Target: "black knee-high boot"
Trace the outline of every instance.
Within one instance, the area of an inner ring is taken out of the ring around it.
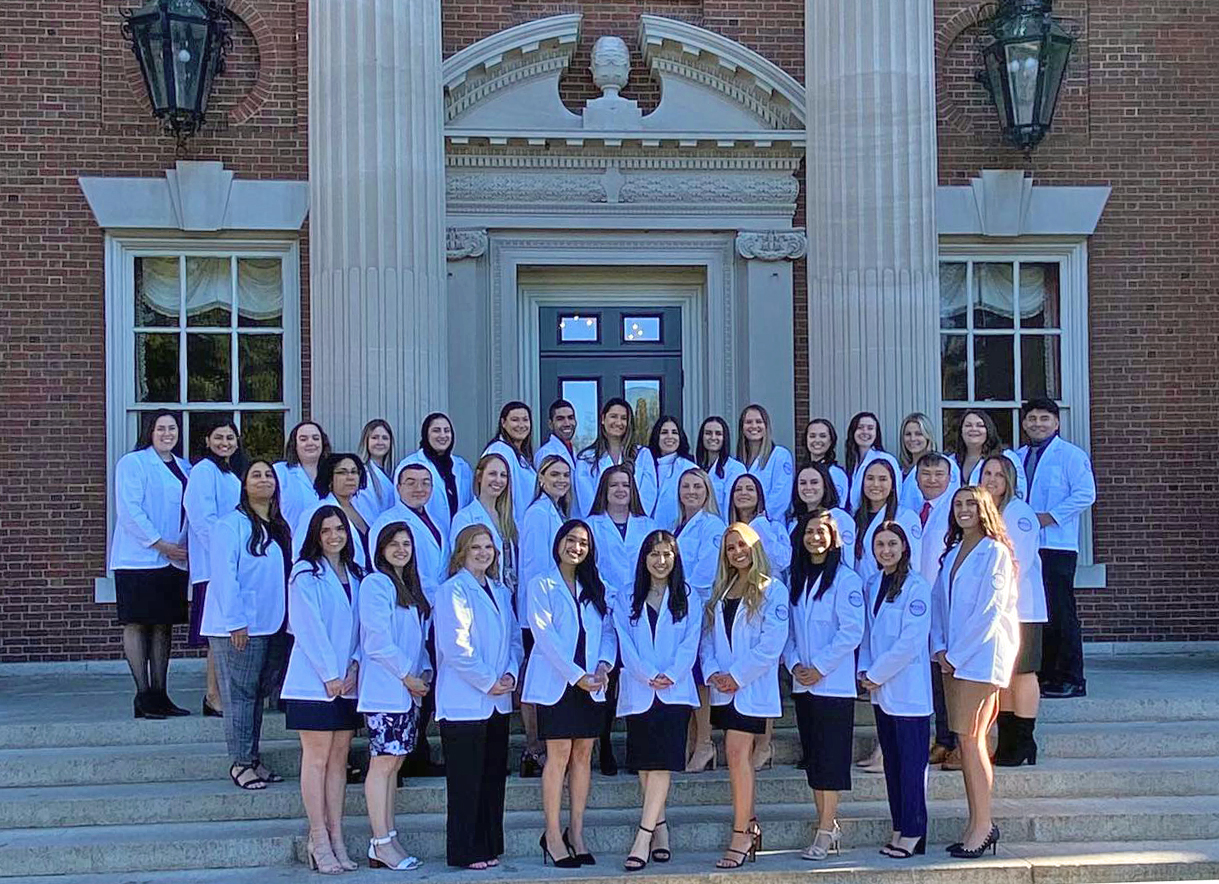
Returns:
[[[996,750],[992,758],[992,763],[999,766],[1011,766],[1017,743],[1017,727],[1015,723],[1015,713],[1008,711],[1000,711],[997,719],[998,737]]]

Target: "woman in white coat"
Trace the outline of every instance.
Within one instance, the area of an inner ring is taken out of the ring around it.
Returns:
[[[666,530],[672,530],[678,521],[680,509],[678,486],[682,475],[689,469],[694,467],[686,434],[677,419],[669,416],[661,416],[653,427],[648,447],[653,456],[656,467],[657,497],[651,515],[656,524]]]
[[[845,468],[848,477],[849,489],[844,508],[853,513],[858,509],[862,497],[864,472],[873,461],[881,458],[892,465],[895,475],[901,476],[901,468],[898,459],[884,449],[879,419],[872,412],[861,412],[852,417],[847,430]]]
[[[1016,574],[1009,540],[1002,520],[989,493],[979,486],[964,486],[953,497],[947,547],[933,593],[931,649],[944,674],[944,684],[951,728],[958,737],[970,816],[961,840],[948,849],[957,858],[976,858],[995,848],[1000,834],[991,817],[991,788],[993,773],[988,753],[987,734],[997,718],[999,690],[1009,684],[1019,645]]]
[[[680,540],[679,549],[684,580],[687,585],[693,607],[701,610],[709,600],[718,565],[723,537],[727,525],[719,513],[711,481],[703,470],[696,468],[685,471],[681,478],[679,488],[681,516],[674,533]],[[715,770],[717,755],[712,739],[709,696],[696,660],[695,669],[699,703],[692,720],[687,751],[686,772],[703,772],[709,768]]]
[[[1027,482],[1022,458],[1013,450],[1004,448],[993,418],[985,411],[978,409],[968,409],[961,413],[957,428],[957,446],[954,460],[959,472],[958,483],[964,485],[980,485],[983,462],[988,456],[1001,454],[1011,460],[1017,476],[1015,495],[1023,500],[1028,498]]]
[[[380,514],[375,511],[375,501],[369,496],[360,494],[367,488],[368,474],[364,465],[357,455],[349,453],[331,453],[320,461],[314,490],[318,500],[304,509],[293,533],[294,554],[299,554],[310,519],[318,508],[325,505],[334,505],[342,509],[354,532],[355,560],[366,571],[370,566],[369,533]]]
[[[870,693],[881,748],[893,832],[880,853],[900,860],[925,853],[927,827],[926,782],[929,759],[930,721],[933,710],[930,670],[931,587],[912,564],[910,545],[904,528],[898,522],[884,521],[873,535],[871,551],[880,569],[866,584],[866,629],[858,660],[858,682]]]
[[[204,717],[223,715],[223,705],[213,655],[207,637],[200,631],[210,577],[211,549],[211,532],[217,520],[235,510],[241,495],[241,477],[246,465],[246,458],[241,448],[239,431],[231,418],[221,418],[209,425],[205,433],[206,454],[191,470],[183,501],[189,529],[190,569],[192,596],[188,647],[208,647],[206,683],[206,692],[202,703]]]
[[[883,521],[896,521],[903,525],[917,562],[921,553],[922,527],[918,514],[899,505],[897,475],[891,463],[885,459],[874,459],[861,475],[862,499],[854,514],[855,543],[850,564],[866,583],[880,570],[871,551],[873,535]]]
[[[929,417],[922,412],[912,412],[902,419],[898,460],[902,477],[899,498],[901,506],[918,513],[926,501],[918,483],[917,465],[921,457],[927,454],[939,452],[935,442],[935,429]],[[949,493],[961,485],[960,469],[954,458],[947,458],[950,466],[950,476]]]
[[[717,869],[739,868],[761,848],[762,834],[755,812],[755,772],[753,760],[755,737],[766,732],[766,722],[782,715],[778,681],[778,667],[787,636],[790,613],[787,589],[773,578],[760,535],[746,523],[732,523],[726,531],[712,596],[706,608],[704,633],[700,645],[700,666],[710,691],[713,726],[725,731],[725,745],[733,802],[732,836],[725,854],[716,863]]]
[[[790,586],[790,632],[783,659],[793,678],[792,692],[808,785],[813,791],[818,819],[813,839],[802,855],[803,859],[818,861],[839,850],[841,831],[836,818],[840,791],[850,791],[856,682],[855,653],[863,639],[865,614],[862,582],[843,560],[841,538],[835,518],[828,510],[820,509],[801,517],[793,533],[794,550]]]
[[[742,411],[738,424],[737,458],[745,465],[747,472],[757,478],[763,493],[764,505],[761,510],[773,521],[782,522],[791,493],[794,469],[794,460],[790,450],[774,442],[771,420],[765,408],[757,404],[751,404]],[[782,569],[772,561],[777,572]]]
[[[513,495],[514,514],[519,530],[527,509],[533,499],[537,480],[537,473],[533,463],[532,412],[525,403],[518,401],[509,401],[502,407],[499,415],[496,434],[484,449],[483,454],[499,454],[509,466]]]
[[[780,514],[779,520],[772,519],[769,514],[774,508],[770,506],[760,479],[750,472],[737,479],[730,492],[730,504],[726,517],[729,523],[740,522],[750,525],[762,539],[773,575],[779,575],[789,567],[792,553],[791,542]]]
[[[187,462],[174,454],[180,439],[179,420],[174,413],[163,409],[148,416],[138,446],[119,460],[114,475],[114,502],[115,520],[108,565],[115,575],[117,620],[123,625],[123,650],[137,689],[132,709],[135,718],[164,719],[175,706],[168,698],[166,688],[173,625],[188,622],[187,521],[182,502],[191,469]]]
[[[546,758],[542,779],[542,801],[546,827],[539,840],[544,862],[551,861],[560,869],[596,864],[584,841],[584,817],[591,781],[591,758],[593,745],[603,729],[609,672],[617,660],[617,641],[603,583],[597,569],[596,548],[590,527],[577,518],[563,523],[552,542],[552,568],[527,584],[525,608],[535,645],[525,677],[522,700],[536,705],[538,737],[546,743]],[[569,790],[569,828],[561,830],[560,815],[564,780]]]
[[[847,473],[837,461],[838,435],[833,423],[828,418],[814,418],[806,425],[803,435],[804,448],[797,459],[797,466],[810,465],[820,465],[825,467],[836,492],[839,507],[846,509],[849,498],[849,479]]]
[[[665,817],[672,772],[686,769],[686,735],[691,716],[691,708],[699,702],[694,673],[701,632],[701,606],[687,585],[676,538],[669,531],[657,530],[649,534],[642,545],[630,605],[615,609],[614,615],[622,661],[618,714],[625,719],[627,734],[627,768],[638,772],[642,796],[641,822],[623,868],[629,872],[644,868],[650,859],[663,864],[671,859],[670,834]]]
[[[822,463],[807,463],[798,468],[792,491],[792,499],[787,514],[786,526],[789,534],[794,530],[802,517],[819,509],[827,509],[835,520],[848,567],[853,561],[853,548],[855,540],[855,524],[851,516],[841,507],[837,486],[829,469]]]
[[[445,413],[435,412],[426,416],[421,426],[419,448],[401,461],[397,469],[409,464],[422,464],[432,473],[433,493],[426,506],[427,512],[439,529],[447,536],[454,516],[472,500],[472,472],[467,460],[453,453],[455,436],[450,418]]]
[[[372,836],[368,851],[369,867],[411,871],[419,865],[418,859],[407,854],[398,839],[393,817],[398,773],[404,758],[411,752],[417,739],[423,738],[418,729],[421,702],[431,689],[433,670],[426,645],[432,611],[415,566],[413,537],[406,522],[393,522],[382,527],[372,541],[374,569],[361,581],[359,597],[360,653],[363,664],[359,670],[358,711],[363,713],[369,736],[370,759],[364,787]]]
[[[737,477],[745,473],[745,467],[732,453],[730,428],[722,417],[714,416],[705,419],[699,429],[696,445],[696,462],[708,475],[712,485],[716,504],[720,513],[727,512],[729,502],[728,497],[731,488]]]
[[[1015,496],[1016,476],[1014,466],[1008,457],[992,455],[983,462],[981,484],[989,492],[1002,516],[1013,550],[1018,575],[1017,612],[1020,625],[1020,647],[1009,687],[1000,691],[998,721],[998,746],[992,761],[998,766],[1036,765],[1037,749],[1034,733],[1040,698],[1040,688],[1037,673],[1041,666],[1043,629],[1048,619],[1047,600],[1039,551],[1041,528],[1035,512],[1027,502]]]
[[[517,587],[518,537],[513,505],[510,467],[502,455],[485,453],[479,460],[474,470],[473,479],[474,498],[454,518],[450,527],[450,549],[455,544],[456,538],[464,528],[481,523],[490,529],[500,562],[501,581],[515,598]]]
[[[201,628],[217,666],[220,691],[225,711],[224,732],[231,763],[229,774],[236,787],[255,791],[284,780],[261,763],[259,747],[264,701],[274,690],[273,675],[281,671],[286,650],[285,616],[286,581],[291,562],[291,533],[278,508],[278,480],[270,462],[257,459],[246,468],[238,508],[217,520],[211,532],[211,575]]]
[[[471,524],[457,536],[451,561],[451,577],[438,590],[434,615],[437,657],[436,708],[446,765],[447,807],[447,864],[478,870],[499,865],[499,857],[504,851],[503,824],[511,701],[524,657],[520,629],[508,591],[498,580],[497,554],[489,527]]]
[[[331,442],[320,425],[312,421],[303,421],[291,429],[285,444],[284,460],[276,463],[275,468],[279,479],[282,513],[289,526],[294,529],[305,509],[316,503],[318,498],[314,489],[320,462],[331,453]]]
[[[327,875],[358,868],[344,847],[342,825],[349,745],[359,721],[356,705],[360,655],[358,608],[359,582],[364,573],[355,560],[355,541],[346,517],[338,506],[328,505],[316,510],[308,524],[301,554],[292,571],[288,592],[288,622],[294,641],[281,694],[286,703],[285,727],[299,732],[302,749],[301,792],[309,824],[308,863]]]
[[[397,503],[398,499],[392,474],[394,470],[394,436],[389,423],[378,417],[368,422],[363,429],[357,451],[367,471],[367,486],[359,491],[359,496],[368,499],[367,508],[376,510],[377,516]]]
[[[625,466],[632,471],[644,513],[650,513],[656,504],[656,465],[651,450],[635,442],[636,429],[632,409],[625,399],[614,397],[607,400],[600,410],[597,436],[593,443],[579,452],[576,465],[579,488],[594,489],[599,487],[602,474],[612,466]]]

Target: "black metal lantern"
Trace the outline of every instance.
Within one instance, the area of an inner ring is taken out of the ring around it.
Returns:
[[[140,67],[154,113],[176,137],[180,145],[203,124],[213,80],[223,70],[225,54],[231,45],[230,25],[223,0],[150,0],[142,8],[124,11],[123,33],[130,41]]]
[[[1041,141],[1050,129],[1061,85],[1075,38],[1066,32],[1052,15],[1052,0],[999,0],[998,12],[989,22],[990,41],[981,51],[984,68],[977,76],[989,92],[1000,118],[1005,138],[1019,148],[1029,151]]]

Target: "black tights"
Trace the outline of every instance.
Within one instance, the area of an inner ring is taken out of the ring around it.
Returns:
[[[150,691],[165,692],[172,636],[172,625],[158,625],[128,624],[123,627],[124,653],[139,693]]]

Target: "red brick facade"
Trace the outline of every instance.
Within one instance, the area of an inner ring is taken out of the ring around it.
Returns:
[[[937,0],[940,183],[960,185],[983,168],[1028,168],[1040,184],[1110,184],[1114,192],[1089,247],[1092,432],[1100,498],[1094,514],[1097,560],[1108,565],[1108,588],[1080,592],[1086,635],[1093,640],[1211,639],[1219,628],[1219,580],[1204,566],[1205,528],[1219,519],[1211,440],[1219,436],[1219,84],[1213,53],[1219,28],[1208,0],[1158,4],[1062,0],[1057,6],[1080,36],[1053,133],[1029,160],[1000,144],[985,94],[971,81],[978,4]],[[133,60],[119,33],[119,9],[135,3],[110,0],[85,6],[58,1],[26,7],[0,45],[0,304],[0,391],[0,481],[6,489],[0,512],[9,545],[0,568],[0,662],[118,657],[112,608],[93,603],[93,578],[104,573],[106,524],[104,279],[103,240],[76,182],[79,175],[159,175],[175,161],[174,145],[150,121]],[[228,71],[218,83],[210,125],[189,144],[187,158],[220,160],[244,178],[306,178],[306,1],[230,0],[238,21]],[[803,0],[604,0],[562,3],[515,0],[442,0],[445,55],[520,21],[566,12],[584,12],[582,42],[563,84],[563,99],[573,108],[597,93],[586,70],[592,41],[604,33],[632,38],[642,12],[687,20],[745,44],[803,79]],[[805,353],[808,336],[803,261],[795,272],[795,353]],[[659,97],[657,84],[637,68],[625,95],[652,109]],[[810,393],[807,368],[798,357],[796,377],[797,424],[804,420]],[[304,390],[308,391],[308,285],[302,291]],[[308,280],[307,243],[302,245],[302,281]]]

